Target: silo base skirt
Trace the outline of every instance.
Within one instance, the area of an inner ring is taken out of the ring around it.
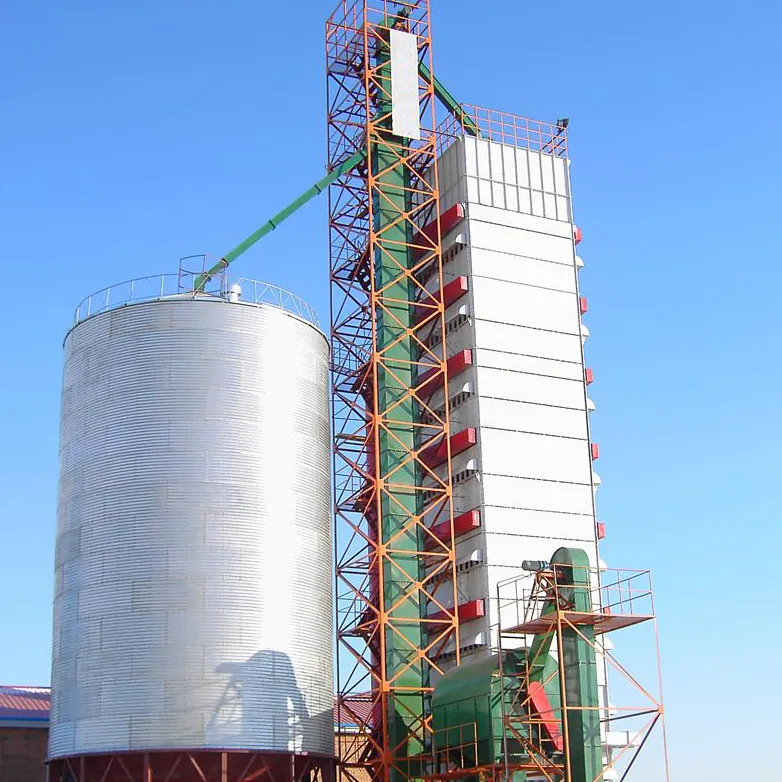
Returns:
[[[178,751],[126,752],[111,754],[95,754],[52,759],[47,764],[47,782],[257,782],[335,782],[335,759],[326,756],[244,751]]]

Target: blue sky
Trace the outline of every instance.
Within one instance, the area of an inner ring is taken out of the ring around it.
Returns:
[[[777,54],[782,7],[776,0],[602,3],[435,0],[435,71],[461,100],[547,120],[569,115],[576,216],[584,231],[582,285],[590,303],[588,359],[596,374],[594,432],[601,446],[599,509],[609,531],[603,552],[610,565],[652,568],[657,585],[672,758],[676,778],[734,779],[735,769],[713,750],[728,728],[761,740],[782,728],[774,699],[782,696],[775,652],[782,642],[775,575],[780,539],[780,341],[779,183],[780,67]],[[111,282],[176,269],[180,255],[225,252],[321,176],[325,162],[323,28],[331,2],[276,3],[137,0],[134,4],[41,0],[5,5],[0,34],[0,232],[7,290],[2,309],[4,368],[0,397],[2,516],[0,531],[0,682],[48,683],[61,343],[79,299]],[[292,288],[328,319],[326,202],[321,198],[242,259],[236,271]],[[745,754],[740,767],[747,778],[771,773],[770,752]]]

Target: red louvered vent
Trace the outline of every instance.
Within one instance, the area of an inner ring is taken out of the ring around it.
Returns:
[[[439,215],[440,231],[441,237],[444,236],[456,227],[465,218],[465,209],[462,203],[458,203]],[[422,256],[437,238],[437,220],[434,220],[428,224],[414,237],[413,244],[418,246],[413,251],[416,258]]]
[[[476,429],[470,427],[459,432],[451,436],[447,442],[444,438],[436,444],[423,449],[420,453],[419,458],[428,467],[433,468],[443,464],[448,458],[447,446],[446,442],[450,444],[451,456],[458,455],[477,443],[476,433]]]
[[[436,391],[442,388],[444,381],[444,374],[439,371],[439,367],[433,367],[422,374],[418,379],[419,387],[417,392],[420,397],[428,397]],[[446,361],[449,380],[452,379],[472,365],[472,350],[466,349],[457,353]]]
[[[453,525],[454,534],[457,538],[479,528],[481,523],[480,514],[480,510],[476,508],[460,515],[454,518]],[[432,536],[426,535],[426,549],[433,549],[438,547],[438,541],[445,543],[450,543],[451,539],[451,528],[450,519],[435,525],[431,528]]]
[[[457,616],[459,624],[485,616],[485,605],[483,599],[479,599],[459,604],[457,608]],[[448,612],[443,611],[439,611],[428,616],[429,619],[442,620],[448,618]],[[438,628],[432,628],[433,631]]]
[[[468,278],[465,276],[459,276],[444,286],[443,291],[443,300],[445,308],[449,307],[467,293],[469,289],[468,284]],[[435,311],[440,299],[439,291],[425,299],[415,307],[415,320],[418,322]]]

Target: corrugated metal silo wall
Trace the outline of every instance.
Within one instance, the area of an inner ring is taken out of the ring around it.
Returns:
[[[189,299],[135,305],[97,315],[74,328],[66,339],[61,431],[50,756],[161,748],[233,748],[333,754],[332,605],[328,380],[328,347],[317,329],[278,308]]]

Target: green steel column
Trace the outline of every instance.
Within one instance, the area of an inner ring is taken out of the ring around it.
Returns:
[[[378,413],[382,413],[400,400],[405,399],[389,416],[394,422],[387,424],[393,436],[381,428],[378,433],[381,475],[393,474],[390,480],[399,487],[382,492],[382,543],[391,543],[394,553],[385,564],[383,573],[384,603],[386,610],[406,594],[411,596],[392,612],[391,622],[396,629],[385,629],[386,679],[395,679],[393,689],[409,688],[409,693],[395,691],[389,707],[389,737],[392,748],[408,740],[407,751],[395,751],[396,756],[419,754],[423,749],[420,724],[423,717],[423,687],[427,686],[428,674],[416,651],[425,646],[422,619],[424,608],[414,586],[422,579],[420,556],[416,552],[423,550],[416,525],[397,538],[418,510],[417,469],[409,454],[416,448],[415,429],[416,412],[408,390],[414,386],[414,345],[406,330],[414,325],[409,302],[411,298],[409,279],[402,271],[411,265],[409,246],[411,240],[409,222],[400,217],[410,210],[409,173],[389,144],[404,145],[408,141],[392,135],[390,129],[381,133],[372,154],[372,172],[378,180],[373,202],[375,227],[382,250],[376,249],[374,260],[376,289],[385,289],[381,295],[383,306],[377,308],[377,347],[385,357],[378,367]],[[391,92],[390,52],[387,43],[378,43],[375,53],[379,79],[386,93],[379,91],[378,116],[391,116],[391,106],[385,95]],[[403,773],[393,770],[390,778],[399,780],[414,774],[409,764],[400,764]],[[395,378],[385,367],[394,370]]]
[[[594,646],[595,635],[593,626],[581,625],[579,629],[581,634],[565,625],[562,630],[562,648],[560,652],[560,665],[564,667],[565,695],[567,728],[569,736],[569,753],[566,759],[570,772],[571,782],[590,782],[602,778],[603,765],[598,704],[597,664]],[[565,597],[572,606],[571,610],[578,612],[592,612],[592,607],[589,560],[586,553],[578,549],[561,548],[555,552],[551,563],[554,568],[559,564],[568,566],[560,571],[564,576],[558,578],[559,594]],[[573,587],[562,586],[563,581]]]

